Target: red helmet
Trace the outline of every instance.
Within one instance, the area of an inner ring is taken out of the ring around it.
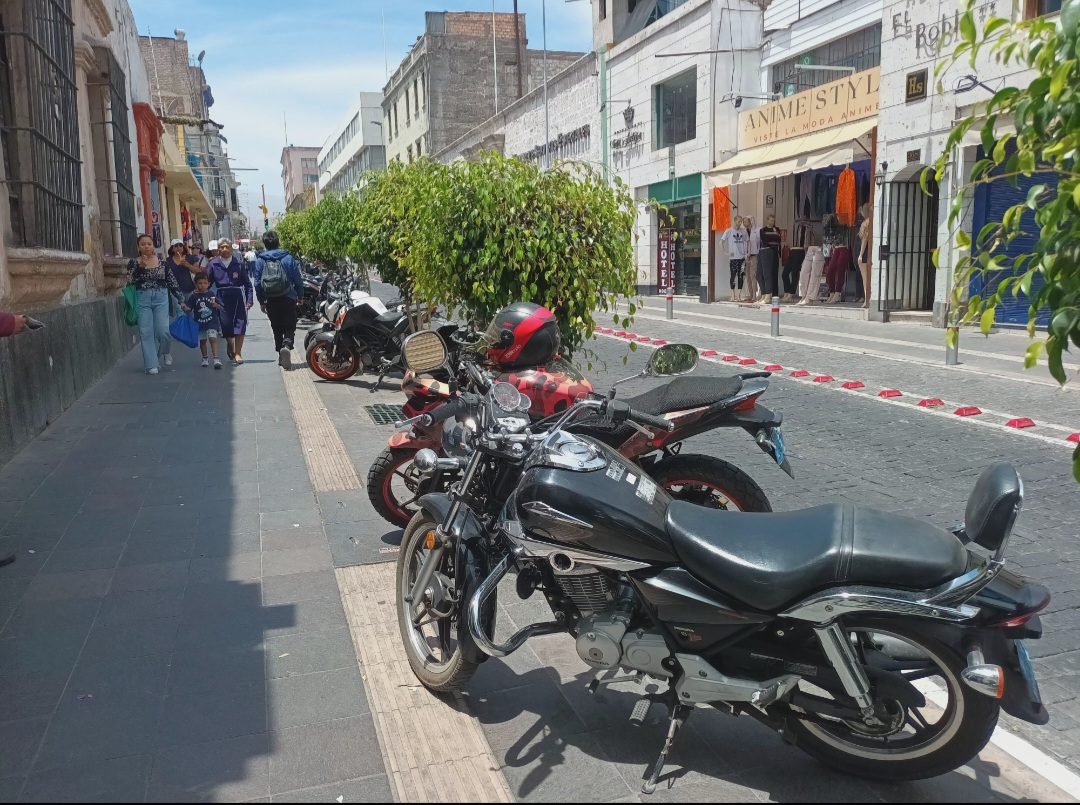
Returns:
[[[515,368],[544,365],[554,359],[560,350],[561,344],[557,318],[550,310],[532,303],[520,302],[507,306],[495,316],[485,334],[488,359],[502,368]]]

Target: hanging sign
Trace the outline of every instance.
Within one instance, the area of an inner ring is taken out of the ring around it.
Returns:
[[[672,228],[660,228],[658,239],[658,293],[668,292],[674,294],[676,285],[675,264],[676,230]]]

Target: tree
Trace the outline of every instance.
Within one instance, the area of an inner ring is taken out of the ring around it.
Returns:
[[[923,175],[924,190],[929,174],[941,179],[956,149],[969,131],[978,126],[985,157],[974,164],[967,183],[959,187],[948,218],[961,257],[955,269],[952,307],[962,313],[961,322],[978,320],[985,334],[993,324],[996,309],[1010,291],[1015,296],[1019,290],[1030,297],[1028,332],[1034,342],[1028,347],[1024,366],[1032,368],[1045,350],[1050,373],[1063,386],[1068,380],[1061,355],[1072,346],[1080,348],[1080,174],[1076,165],[1080,148],[1080,0],[1064,0],[1059,23],[1043,17],[1015,22],[992,16],[979,32],[976,27],[973,0],[969,0],[959,23],[960,41],[949,59],[938,65],[938,75],[958,60],[967,59],[973,68],[980,53],[988,54],[1001,65],[1030,69],[1035,77],[1026,87],[1006,86],[956,124],[935,167]],[[1048,182],[1034,185],[1023,202],[1007,210],[1000,221],[987,223],[973,238],[955,225],[962,220],[965,202],[975,187],[1008,180],[1015,187],[1019,176],[1029,177],[1044,174]],[[964,292],[974,274],[1013,269],[987,297],[974,296],[964,301]],[[1039,234],[1033,252],[1009,259],[1001,253],[1004,247],[1022,233]],[[1049,324],[1037,341],[1037,313],[1049,308]],[[1080,483],[1080,445],[1073,454],[1073,475]],[[1040,288],[1035,281],[1037,276],[1044,281]]]

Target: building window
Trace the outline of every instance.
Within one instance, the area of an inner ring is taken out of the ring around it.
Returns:
[[[406,115],[406,125],[409,126],[411,122],[411,113],[409,101],[409,91],[407,86],[404,91],[404,104]]]
[[[230,188],[230,196],[231,210],[234,212],[239,212],[238,199],[236,188]]]
[[[656,119],[656,149],[664,148],[695,139],[697,132],[697,124],[696,120],[697,102],[696,71],[689,71],[655,87]]]
[[[1061,0],[1025,0],[1024,7],[1024,15],[1025,19],[1031,19],[1042,16],[1058,13],[1061,11],[1062,5]]]
[[[398,123],[398,106],[396,100],[393,105],[393,109],[394,125],[393,123],[394,136],[398,136],[399,132]]]
[[[422,72],[419,77],[420,82],[420,86],[422,97],[422,101],[423,107],[426,111],[426,97],[425,76]]]
[[[607,15],[607,4],[606,0],[600,0],[599,5],[599,19],[602,21],[606,19]],[[633,0],[628,0],[628,12],[633,11],[629,7]]]
[[[392,142],[393,136],[391,125],[391,115],[389,111],[387,111],[383,128],[386,133],[388,143]]]
[[[408,163],[411,164],[414,162],[414,155],[413,146],[411,145],[407,147],[407,155]]]
[[[75,72],[73,25],[70,0],[26,0],[20,3],[6,3],[0,22],[0,147],[4,155],[12,235],[15,245],[50,248],[79,253],[84,247],[81,174]],[[20,94],[14,93],[15,75]],[[126,161],[130,173],[130,150]]]
[[[414,79],[413,85],[414,107],[415,113],[417,117],[419,117],[420,111],[420,104],[418,88],[418,79]]]
[[[419,158],[422,154],[422,137],[418,138],[415,144],[416,152],[416,156]]]
[[[798,64],[812,65],[853,67],[857,73],[879,66],[881,55],[881,23],[837,39],[799,56],[774,65],[771,69],[772,91],[786,96],[843,78],[845,72],[822,70],[800,70]]]
[[[101,214],[98,231],[105,254],[111,256],[131,255],[137,251],[138,228],[132,165],[125,76],[109,49],[95,48],[96,75],[88,77],[87,88],[91,125],[91,142],[98,203]]]

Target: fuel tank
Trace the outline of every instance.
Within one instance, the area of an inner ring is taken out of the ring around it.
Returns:
[[[524,532],[536,538],[578,548],[651,563],[664,564],[676,563],[677,559],[665,528],[665,514],[672,497],[636,466],[625,461],[608,447],[588,439],[594,451],[594,460],[577,462],[569,452],[564,463],[547,461],[526,468],[510,504]],[[577,465],[582,463],[596,469],[583,469]]]
[[[511,383],[531,400],[530,415],[540,418],[564,411],[577,399],[588,395],[594,389],[590,381],[565,359],[557,358],[553,362],[544,366],[533,368],[512,370],[501,373],[497,378],[499,382]]]

